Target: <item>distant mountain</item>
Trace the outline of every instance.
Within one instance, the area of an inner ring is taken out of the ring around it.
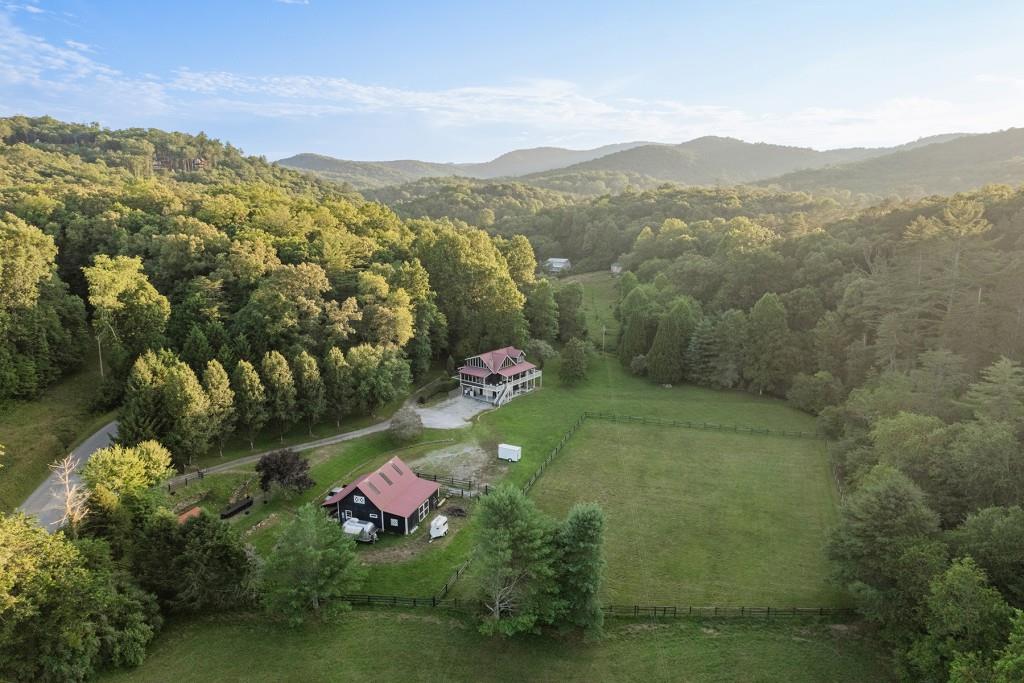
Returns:
[[[811,170],[802,170],[767,179],[757,184],[776,186],[788,190],[815,191],[834,188],[857,193],[882,196],[896,195],[913,198],[934,194],[950,194],[977,188],[987,184],[1019,185],[1024,182],[1024,128],[1013,128],[995,133],[951,136],[937,136],[899,147],[884,155],[855,162]]]
[[[458,176],[480,179],[512,177],[545,171],[583,162],[651,143],[634,142],[609,145],[587,150],[575,150],[553,147],[541,147],[508,152],[490,161],[481,163],[436,163],[411,160],[385,161],[350,161],[312,153],[303,153],[277,161],[279,165],[294,169],[311,171],[334,181],[347,183],[358,189],[374,189],[406,183],[429,177]]]
[[[888,149],[853,148],[824,151],[762,143],[750,143],[732,138],[707,136],[676,145],[644,145],[559,169],[555,172],[535,174],[522,178],[527,182],[536,181],[545,185],[546,176],[578,173],[607,172],[633,174],[686,185],[727,185],[747,183],[801,169],[814,168],[870,158],[888,153]]]

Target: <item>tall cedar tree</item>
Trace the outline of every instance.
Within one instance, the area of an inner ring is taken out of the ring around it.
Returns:
[[[283,444],[285,434],[300,418],[296,400],[297,391],[292,371],[283,355],[276,351],[268,351],[263,358],[261,367],[263,380],[266,391],[268,411],[272,419],[278,423],[280,440]]]
[[[310,615],[318,618],[348,609],[341,597],[356,591],[362,583],[363,573],[357,558],[354,539],[343,532],[340,525],[323,514],[316,504],[307,504],[299,508],[293,520],[283,529],[278,542],[264,564],[262,575],[262,589],[264,605],[270,613],[283,615],[294,625],[302,624]]]
[[[235,527],[204,512],[180,525],[177,532],[177,555],[166,559],[175,588],[171,606],[175,611],[197,612],[207,610],[224,610],[240,607],[252,599],[255,567],[245,544]]]
[[[761,297],[751,311],[748,322],[746,360],[744,369],[745,377],[752,389],[758,392],[780,393],[784,390],[789,378],[792,365],[790,330],[787,325],[786,310],[780,298],[775,293],[768,293]]]
[[[534,283],[527,285],[524,290],[526,297],[524,313],[529,324],[530,334],[532,338],[553,342],[559,332],[559,309],[555,299],[554,289],[548,279],[540,279]]]
[[[310,436],[312,436],[313,427],[323,416],[327,408],[326,391],[325,385],[315,358],[306,351],[302,351],[296,358],[294,362],[295,372],[295,381],[299,411],[307,423]]]
[[[232,378],[236,401],[236,413],[240,424],[245,430],[250,445],[250,449],[254,449],[254,441],[256,436],[264,426],[269,418],[266,393],[262,382],[256,370],[252,364],[244,360],[239,360]]]
[[[350,382],[350,371],[344,354],[338,347],[331,347],[324,360],[323,378],[325,389],[326,410],[336,422],[336,426],[340,428],[342,418],[352,410],[352,388]]]
[[[207,362],[203,375],[203,386],[209,401],[208,424],[211,434],[217,443],[219,453],[223,457],[223,449],[225,441],[234,433],[236,420],[235,401],[235,393],[231,387],[229,377],[221,363],[215,359]]]
[[[586,325],[582,307],[584,293],[583,284],[576,282],[559,286],[554,294],[558,313],[559,339],[564,342],[574,337],[584,337],[586,333]]]
[[[595,503],[575,504],[559,528],[556,539],[557,556],[556,571],[556,581],[562,608],[559,620],[563,625],[584,630],[589,637],[599,636],[603,623],[600,594],[604,576],[605,562],[603,555],[603,545],[605,518],[602,509]]]
[[[575,336],[566,343],[561,353],[561,365],[559,369],[559,379],[567,386],[574,386],[585,379],[587,371],[588,361],[586,344]]]
[[[685,377],[688,381],[703,386],[714,386],[714,362],[716,354],[715,331],[716,322],[714,318],[704,317],[698,324],[691,335],[685,354]]]
[[[486,611],[480,627],[481,633],[509,635],[521,632],[533,632],[550,621],[560,608],[555,592],[554,575],[553,528],[549,522],[519,488],[509,485],[502,485],[480,500],[477,513],[479,536],[477,560],[480,596]]]
[[[308,460],[292,449],[283,449],[263,455],[258,461],[255,468],[258,475],[261,490],[268,492],[275,483],[284,488],[296,493],[300,493],[313,487],[315,483],[309,474],[310,465]]]
[[[623,326],[619,341],[619,359],[623,366],[628,368],[635,357],[648,354],[650,347],[651,340],[648,335],[650,300],[644,288],[636,287],[620,302],[619,311]]]
[[[204,453],[209,446],[210,432],[210,401],[193,370],[170,351],[146,352],[135,361],[127,383],[119,430],[119,438],[123,443],[132,444],[147,440],[158,441],[169,449],[178,465],[190,463],[194,456]]]
[[[653,342],[647,357],[647,373],[655,382],[672,384],[680,382],[684,378],[686,352],[692,334],[701,319],[700,305],[690,297],[681,297],[660,320]]]

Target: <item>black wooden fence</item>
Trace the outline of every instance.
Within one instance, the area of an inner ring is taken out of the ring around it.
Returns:
[[[727,432],[769,435],[820,440],[825,438],[816,432],[812,432],[740,425],[731,425],[705,421],[675,420],[654,417],[619,415],[611,413],[588,411],[584,411],[583,417],[620,422],[645,424]]]
[[[425,472],[418,469],[413,469],[414,473],[420,478],[455,488],[461,489],[467,491],[473,491],[476,487],[476,483],[470,479],[461,479],[446,475],[441,475]]]

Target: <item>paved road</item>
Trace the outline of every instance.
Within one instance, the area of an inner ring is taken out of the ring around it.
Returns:
[[[388,429],[391,423],[389,419],[367,427],[305,443],[286,446],[295,451],[304,451],[335,444],[359,438]],[[208,467],[203,470],[206,474],[228,471],[242,465],[246,465],[258,461],[263,455],[285,447],[285,446],[228,461],[223,463]],[[195,477],[195,472],[174,477],[167,483],[176,483],[182,481],[187,477]]]
[[[57,525],[63,515],[64,495],[56,477],[51,474],[44,483],[37,488],[18,509],[37,518],[43,527],[52,532],[57,530]],[[490,406],[458,396],[431,408],[418,408],[417,412],[423,417],[426,426],[451,429],[469,426],[468,418]],[[113,421],[102,428],[72,451],[78,469],[96,451],[109,445],[117,436],[118,423]],[[368,427],[300,444],[290,446],[293,450],[304,451],[355,439],[389,429],[391,420],[385,420]],[[212,466],[203,470],[207,473],[227,471],[237,467],[255,462],[270,450]],[[171,484],[180,481],[191,475],[180,475],[171,479]],[[80,480],[76,474],[72,477],[76,483]]]
[[[52,473],[26,500],[18,509],[29,515],[36,517],[44,528],[52,532],[57,530],[59,522],[63,515],[64,495],[56,476]],[[78,469],[96,451],[109,445],[117,437],[118,421],[112,421],[84,441],[71,452]],[[79,479],[77,473],[73,475],[73,480],[77,483]]]

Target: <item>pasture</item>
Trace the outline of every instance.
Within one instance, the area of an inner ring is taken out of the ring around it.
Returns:
[[[771,436],[727,433],[672,427],[616,423],[590,418],[574,436],[530,492],[543,510],[562,517],[576,501],[597,501],[606,512],[606,604],[805,607],[843,606],[843,597],[828,581],[828,565],[823,546],[837,513],[834,488],[822,441]]]

